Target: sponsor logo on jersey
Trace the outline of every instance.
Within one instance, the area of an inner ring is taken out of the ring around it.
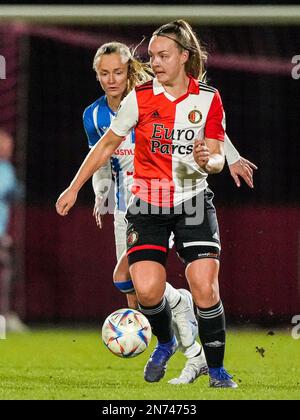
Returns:
[[[202,120],[202,114],[199,110],[195,109],[191,111],[190,111],[188,115],[188,118],[191,123],[196,124],[200,123]]]
[[[193,152],[193,142],[186,145],[178,144],[174,142],[177,142],[184,140],[189,141],[193,141],[195,137],[195,133],[193,129],[171,129],[163,125],[165,124],[153,124],[153,128],[151,138],[151,153],[171,154],[188,155]],[[165,143],[166,140],[170,140],[174,143]],[[163,142],[160,140],[165,140]]]
[[[177,153],[182,156],[186,155],[190,155],[193,151],[193,145],[191,144],[187,145],[171,144],[166,144],[156,140],[152,140],[151,143],[151,152],[154,153],[169,154],[173,154]]]
[[[151,118],[161,118],[161,117],[158,111],[157,110],[155,111],[151,114]]]
[[[114,154],[118,156],[134,156],[134,150],[132,149],[117,149]]]
[[[154,140],[160,140],[162,139],[176,141],[185,140],[190,141],[194,140],[195,136],[195,131],[192,129],[171,129],[167,127],[164,126],[164,124],[158,124],[154,123],[151,138]]]

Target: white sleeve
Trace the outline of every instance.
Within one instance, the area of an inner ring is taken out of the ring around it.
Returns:
[[[138,118],[138,107],[136,93],[134,88],[123,100],[118,111],[116,115],[112,121],[110,128],[117,136],[123,137],[127,136],[133,127],[137,124]]]
[[[228,134],[225,134],[224,145],[225,156],[227,161],[227,163],[229,166],[233,164],[239,160],[240,158],[239,152],[237,150],[232,143],[227,135]]]
[[[112,181],[112,173],[110,160],[109,160],[106,165],[100,168],[93,174],[92,181],[93,188],[95,195],[96,196],[100,196],[99,195],[105,199],[106,199],[110,189]]]

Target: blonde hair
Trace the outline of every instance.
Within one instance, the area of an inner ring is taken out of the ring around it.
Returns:
[[[166,24],[157,29],[153,34],[153,36],[159,36],[166,37],[173,40],[176,44],[180,51],[188,50],[189,56],[188,60],[185,64],[185,69],[186,73],[192,75],[194,78],[203,80],[205,76],[205,66],[207,59],[207,53],[204,47],[193,31],[191,26],[187,22],[183,20],[177,20]]]
[[[118,54],[120,55],[122,63],[128,63],[128,75],[127,88],[123,96],[126,96],[134,87],[138,85],[146,82],[152,79],[153,75],[151,68],[148,65],[141,62],[136,58],[134,56],[134,50],[132,53],[128,46],[122,43],[116,41],[104,44],[97,50],[93,62],[93,68],[97,73],[97,65],[98,61],[103,55]]]

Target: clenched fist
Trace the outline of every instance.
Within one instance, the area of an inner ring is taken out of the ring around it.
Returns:
[[[58,214],[62,216],[66,216],[71,208],[73,207],[77,199],[77,192],[76,192],[70,188],[67,188],[59,197],[56,203],[56,210]]]
[[[194,156],[195,161],[201,168],[205,170],[207,163],[209,162],[210,154],[209,150],[204,140],[196,140],[194,144],[193,154]]]

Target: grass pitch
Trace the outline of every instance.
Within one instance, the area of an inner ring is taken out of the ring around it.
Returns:
[[[143,354],[134,359],[121,359],[112,355],[102,344],[99,331],[73,330],[32,331],[25,335],[9,334],[6,340],[0,340],[0,399],[35,399],[64,399],[133,400],[137,399],[156,400],[249,399],[300,399],[300,341],[293,340],[289,332],[275,331],[275,335],[267,335],[268,331],[257,331],[229,330],[226,358],[226,367],[234,376],[239,385],[239,390],[213,390],[208,387],[208,377],[201,377],[194,384],[176,386],[167,384],[168,380],[178,375],[185,362],[184,357],[179,353],[175,354],[169,363],[165,378],[157,384],[148,384],[143,379],[143,367],[154,345],[154,339],[150,348]]]

